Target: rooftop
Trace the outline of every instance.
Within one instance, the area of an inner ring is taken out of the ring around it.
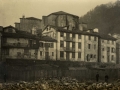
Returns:
[[[56,15],[71,15],[77,17],[79,16],[75,15],[62,11],[57,11],[59,12],[54,12],[48,15],[48,16],[53,14]]]
[[[117,40],[117,39],[109,35],[103,34],[99,34],[102,39],[111,40]]]
[[[101,34],[97,32],[91,31],[93,32],[87,32],[87,30],[83,31],[77,30],[68,30],[61,28],[63,27],[58,27],[50,25],[48,25],[48,26],[52,26],[51,27],[56,29],[57,31],[62,32],[71,33],[75,34],[79,34],[88,35],[97,36],[103,39],[110,40],[117,40],[117,39],[109,35],[103,34]],[[90,30],[94,30],[92,29],[87,29]],[[47,25],[46,27],[47,29]]]
[[[30,33],[24,31],[18,30],[14,27],[10,25],[11,26],[4,27],[3,30],[4,31],[4,29],[9,28],[13,28],[16,32],[17,33],[12,33],[8,32],[10,33],[7,32],[2,32],[2,36],[4,37],[8,37],[19,38],[26,38],[39,39],[37,36],[33,35]]]
[[[41,19],[33,17],[27,17],[25,18],[24,16],[25,19],[32,20],[40,20],[41,22]],[[23,19],[23,17],[21,18],[19,19]]]
[[[41,19],[33,17],[28,17],[25,19],[36,20],[41,20]]]
[[[90,35],[95,36],[99,36],[99,33],[93,32],[89,32],[77,30],[68,30],[61,27],[51,26],[53,25],[47,25],[50,26],[56,29],[57,31],[61,32],[72,33],[77,34]]]
[[[48,36],[42,36],[40,40],[41,41],[45,41],[52,42],[56,42],[57,40],[52,38]]]

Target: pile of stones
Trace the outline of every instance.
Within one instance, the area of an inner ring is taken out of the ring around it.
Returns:
[[[41,79],[37,81],[33,82],[29,82],[21,81],[18,83],[1,83],[0,86],[0,90],[120,90],[120,80],[118,80],[112,83],[106,83],[104,82],[100,83],[96,83],[92,81],[80,82],[75,79],[69,78],[70,77],[66,77],[62,78],[57,78]]]

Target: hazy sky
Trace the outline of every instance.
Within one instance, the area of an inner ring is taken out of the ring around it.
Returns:
[[[19,22],[19,18],[21,18],[24,14],[26,18],[27,17],[34,17],[42,19],[43,14],[44,15],[47,15],[53,12],[62,11],[63,11],[76,15],[80,16],[79,17],[85,14],[90,10],[94,8],[96,6],[101,4],[105,4],[110,2],[114,2],[117,0],[0,0],[0,26],[4,26],[13,25],[13,27],[15,22]]]

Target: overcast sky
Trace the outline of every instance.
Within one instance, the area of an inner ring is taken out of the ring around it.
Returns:
[[[0,0],[0,26],[4,26],[4,27],[9,25],[13,25],[13,27],[15,22],[19,22],[19,18],[21,18],[24,14],[26,18],[27,17],[34,17],[42,19],[43,14],[44,15],[47,15],[51,13],[59,11],[63,11],[76,15],[80,16],[79,17],[85,14],[90,10],[97,6],[97,5],[104,4],[111,2],[115,2],[117,0]]]

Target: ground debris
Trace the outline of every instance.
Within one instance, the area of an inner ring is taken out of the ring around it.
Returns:
[[[90,81],[82,82],[82,83],[75,79],[68,77],[64,77],[62,78],[54,78],[44,79],[40,79],[36,81],[32,82],[28,82],[22,81],[15,83],[0,83],[0,90],[120,90],[120,80],[118,80],[113,83],[97,82]]]

